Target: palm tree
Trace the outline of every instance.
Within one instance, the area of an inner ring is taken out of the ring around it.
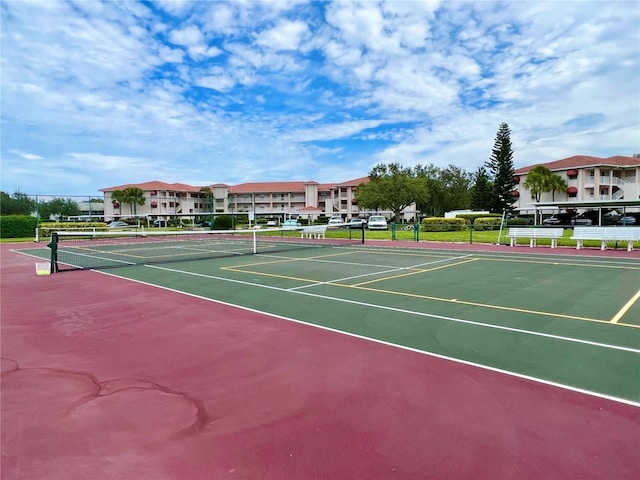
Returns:
[[[561,193],[565,193],[568,187],[567,183],[563,178],[556,174],[554,174],[549,178],[549,182],[548,186],[551,190],[552,194],[552,201],[555,201],[555,192],[557,191]]]
[[[127,199],[126,192],[123,190],[114,190],[111,195],[112,201],[115,210],[117,204],[118,208],[120,208],[120,212],[122,211],[120,207],[122,204],[126,202],[126,197]]]
[[[536,202],[539,202],[542,194],[552,190],[550,186],[550,180],[553,175],[549,169],[542,165],[537,165],[531,169],[527,175],[527,179],[522,185],[530,191]]]
[[[124,196],[124,202],[130,204],[130,211],[132,215],[138,214],[137,213],[136,205],[145,205],[144,191],[138,187],[130,187],[123,190]]]
[[[212,190],[209,186],[205,186],[200,188],[199,192],[202,196],[206,198],[208,202],[210,211],[210,224],[209,226],[212,230],[213,226],[213,202],[214,194]]]

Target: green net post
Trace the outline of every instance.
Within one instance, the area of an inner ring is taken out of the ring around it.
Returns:
[[[473,242],[473,232],[474,226],[475,225],[471,224],[468,226],[469,230],[469,243],[472,244]]]
[[[391,234],[392,240],[396,240],[396,226],[395,222],[392,222],[391,225]]]
[[[420,225],[417,221],[414,225],[414,239],[417,243],[419,240]]]
[[[50,273],[58,273],[58,236],[56,232],[51,232],[51,241],[47,246],[51,249],[50,260]]]

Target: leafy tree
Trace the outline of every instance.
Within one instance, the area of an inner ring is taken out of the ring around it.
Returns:
[[[491,209],[493,194],[493,186],[490,180],[487,172],[484,166],[480,166],[474,176],[474,184],[471,190],[471,209],[476,210],[483,211]]]
[[[11,197],[5,192],[0,192],[0,214],[5,215],[30,215],[36,211],[36,202],[27,195],[20,192],[15,192]]]
[[[502,123],[499,127],[490,159],[485,165],[488,170],[493,183],[493,192],[491,206],[491,211],[498,213],[505,211],[512,211],[515,200],[513,193],[516,186],[516,182],[514,176],[515,172],[513,160],[513,151],[510,138],[510,130],[508,124]]]
[[[374,167],[369,175],[369,182],[359,185],[356,191],[356,198],[361,208],[376,210],[383,209],[391,210],[394,214],[394,218],[398,218],[402,210],[427,194],[427,183],[424,177],[417,177],[413,168],[403,167],[396,162],[388,165],[380,164]]]
[[[39,211],[41,218],[48,219],[72,216],[80,214],[80,210],[76,201],[69,198],[64,199],[62,198],[56,198],[48,202],[44,202],[39,205]]]
[[[415,168],[416,176],[425,180],[428,194],[418,198],[416,201],[416,207],[422,213],[429,216],[443,216],[444,212],[451,210],[468,208],[471,201],[469,187],[472,178],[468,173],[456,166],[450,164],[447,168],[443,169],[432,164],[427,166],[417,165]]]

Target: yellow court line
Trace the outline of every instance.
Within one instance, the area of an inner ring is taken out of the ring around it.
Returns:
[[[629,300],[611,320],[610,323],[616,324],[628,311],[639,298],[640,300],[640,290],[638,290],[634,296]]]
[[[455,299],[449,299],[418,294],[414,294],[405,292],[399,292],[367,287],[362,287],[353,285],[332,283],[334,285],[349,288],[354,288],[377,293],[383,293],[392,295],[403,296],[422,299],[480,307],[522,313],[537,315],[579,320],[601,323],[605,323],[609,324],[610,322],[605,320],[561,314],[509,307],[497,305],[485,304]],[[637,326],[624,324],[626,326]]]
[[[233,271],[239,273],[251,275],[257,275],[270,277],[284,279],[293,280],[308,283],[322,283],[321,281],[315,280],[282,275],[259,272],[250,270],[248,271],[235,267],[221,267],[221,270]]]
[[[403,277],[417,274],[421,273],[425,273],[441,269],[464,264],[466,263],[473,262],[479,260],[475,258],[463,261],[444,265],[427,269],[416,269],[413,267],[405,267],[412,271],[400,274],[372,280],[365,282],[351,285],[355,287],[360,287],[360,286],[387,280]],[[384,272],[380,273],[383,274]]]
[[[329,257],[351,254],[353,252],[341,252],[339,253],[313,256],[300,258],[296,257],[285,258],[281,258],[277,260],[267,260],[259,262],[255,262],[238,265],[236,267],[245,267],[267,265],[280,263],[284,263],[298,261],[304,261],[312,259],[319,259]],[[234,267],[221,267],[221,269],[231,269],[236,268]]]

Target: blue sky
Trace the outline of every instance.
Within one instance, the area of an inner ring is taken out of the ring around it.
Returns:
[[[207,1],[10,1],[1,2],[1,191],[33,194],[96,195],[100,188],[154,180],[200,185],[257,181],[315,180],[321,182],[339,182],[364,176],[378,163],[456,165],[472,173],[489,158],[500,122],[510,124],[516,167],[582,154],[602,157],[640,153],[640,7],[638,2],[525,1],[493,2],[393,1],[389,2]]]

